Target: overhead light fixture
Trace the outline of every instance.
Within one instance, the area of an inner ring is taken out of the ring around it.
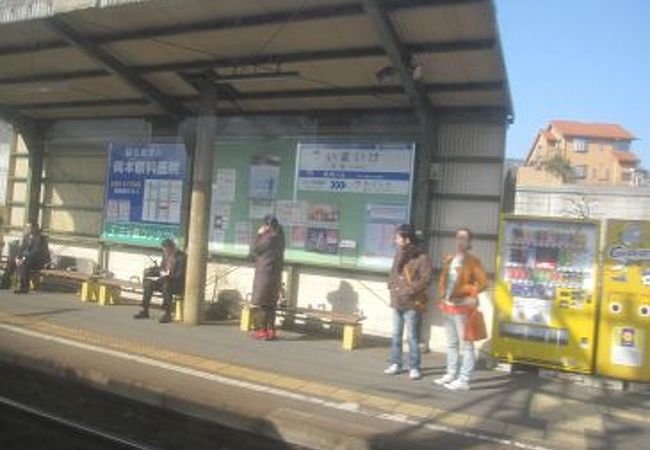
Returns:
[[[391,65],[386,65],[380,69],[374,74],[376,79],[379,83],[382,83],[393,80],[398,74],[397,69]],[[412,80],[418,81],[422,79],[422,66],[418,64],[412,62],[408,65],[407,69],[411,76]]]
[[[377,81],[381,83],[388,81],[393,78],[397,75],[397,70],[391,65],[387,65],[378,70],[374,75]]]

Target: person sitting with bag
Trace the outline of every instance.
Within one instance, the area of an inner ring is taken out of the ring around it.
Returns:
[[[50,252],[47,237],[43,235],[37,222],[33,220],[29,220],[26,225],[26,232],[19,246],[9,251],[10,255],[1,284],[1,289],[8,289],[11,284],[11,278],[15,273],[18,279],[19,286],[13,293],[20,294],[24,294],[28,292],[30,287],[30,275],[34,272],[43,269],[50,261]]]
[[[180,295],[184,292],[186,269],[186,254],[177,248],[173,240],[169,239],[165,239],[161,245],[163,253],[163,259],[160,267],[155,266],[145,269],[143,284],[143,289],[142,310],[133,317],[136,319],[144,319],[149,318],[149,310],[150,304],[154,291],[161,292],[163,299],[162,305],[164,313],[159,323],[168,323],[172,321],[173,295]]]
[[[443,255],[443,266],[438,287],[441,299],[440,304],[447,340],[447,363],[446,374],[441,378],[434,380],[435,384],[441,385],[451,390],[470,390],[469,384],[475,365],[474,341],[485,338],[485,327],[482,315],[478,309],[478,294],[485,290],[487,286],[487,278],[480,259],[470,252],[473,234],[468,228],[461,228],[456,231],[456,251],[454,255],[448,254]]]

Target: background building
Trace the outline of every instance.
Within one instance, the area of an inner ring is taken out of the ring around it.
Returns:
[[[639,185],[641,181],[639,170],[639,158],[630,150],[631,144],[635,137],[618,124],[588,123],[555,120],[537,134],[524,164],[517,172],[517,184],[525,186],[558,186],[566,184],[610,186],[622,186]]]

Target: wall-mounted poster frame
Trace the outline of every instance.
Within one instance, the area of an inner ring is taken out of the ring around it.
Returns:
[[[164,238],[178,239],[181,234],[181,228],[185,197],[184,193],[187,164],[187,157],[185,147],[182,143],[124,142],[109,143],[105,199],[101,240],[108,243],[113,243],[157,247]]]
[[[327,207],[339,212],[325,217],[335,216],[340,225],[315,220],[309,213],[307,227],[307,245],[304,252],[288,244],[288,258],[295,260],[311,259],[326,264],[383,270],[389,269],[394,252],[393,240],[395,228],[400,224],[409,221],[411,207],[415,153],[415,143],[337,140],[333,141],[302,141],[298,143],[294,189],[294,201],[306,202],[311,210],[315,205],[323,209]],[[321,242],[325,232],[325,249],[311,243],[316,235]]]
[[[214,171],[209,247],[212,254],[234,258],[248,256],[249,244],[264,215],[274,213],[285,228],[286,248],[285,260],[289,263],[328,267],[335,267],[384,272],[389,269],[394,252],[393,242],[395,226],[409,220],[411,204],[415,151],[415,143],[400,140],[382,141],[366,139],[332,138],[326,141],[285,137],[265,139],[223,139],[215,144],[219,155]],[[338,159],[336,163],[326,164],[327,156]]]

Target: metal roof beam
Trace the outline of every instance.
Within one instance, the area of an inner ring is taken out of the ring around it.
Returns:
[[[23,134],[39,134],[42,130],[41,123],[30,117],[24,114],[16,107],[0,104],[0,119],[10,123]]]
[[[387,86],[358,87],[340,88],[304,89],[289,91],[256,91],[242,92],[238,97],[239,100],[248,100],[288,98],[303,98],[326,97],[349,96],[378,95],[396,95],[403,94],[405,91],[402,86],[396,85],[391,85]],[[503,86],[503,82],[498,81],[494,82],[478,82],[456,83],[434,83],[419,87],[422,93],[453,92],[486,91],[500,90]]]
[[[236,57],[230,58],[204,59],[189,61],[136,66],[135,69],[144,73],[166,71],[172,71],[213,68],[222,68],[244,66],[252,66],[268,64],[308,62],[321,61],[335,59],[352,59],[356,58],[386,56],[386,52],[383,47],[358,47],[343,49],[332,49],[283,53],[271,55],[263,55],[252,57]],[[448,53],[466,51],[478,51],[494,48],[497,42],[493,39],[472,39],[465,40],[430,42],[410,44],[404,47],[410,54],[427,53]]]
[[[220,109],[217,113],[218,117],[259,116],[294,116],[298,115],[315,117],[320,116],[330,116],[339,118],[343,116],[357,116],[363,114],[395,114],[399,113],[412,114],[412,108],[392,107],[386,108],[381,107],[377,108],[354,108],[342,109],[338,108],[322,109],[301,109],[276,111],[272,110],[255,110],[241,111],[233,109]],[[482,118],[492,118],[498,121],[505,120],[508,114],[508,109],[502,106],[458,106],[454,107],[432,107],[432,113],[438,115],[456,115],[460,117],[477,115]],[[150,120],[161,117],[161,115],[120,114],[103,116],[89,115],[65,116],[62,120],[87,120],[100,118],[105,120],[110,119],[143,118]]]
[[[410,56],[405,50],[399,38],[385,9],[381,7],[377,0],[362,0],[363,7],[367,15],[374,27],[382,43],[382,45],[394,68],[398,72],[401,83],[412,104],[421,120],[424,121],[429,112],[429,106],[426,94],[419,83],[413,79],[410,67]]]
[[[94,42],[90,41],[78,32],[71,26],[56,16],[51,18],[47,19],[47,23],[64,39],[71,45],[121,79],[130,86],[139,92],[149,101],[159,106],[164,110],[173,116],[182,117],[189,113],[184,106],[165,94],[156,87],[144,79],[135,71],[104,50]]]
[[[58,102],[46,102],[17,104],[13,105],[14,108],[21,111],[28,111],[48,109],[64,109],[73,108],[96,107],[129,106],[145,106],[149,104],[148,100],[141,98],[120,98],[112,99],[83,100]]]
[[[390,85],[388,86],[354,87],[336,88],[304,89],[285,91],[262,91],[232,92],[224,97],[230,100],[254,100],[277,99],[334,97],[364,96],[387,95],[397,95],[405,93],[400,85]],[[13,105],[15,109],[23,111],[46,109],[61,109],[87,107],[138,106],[148,103],[144,99],[136,98],[117,98],[115,99],[87,100],[63,102],[51,102],[33,103]],[[427,93],[454,92],[499,91],[503,89],[504,81],[487,81],[485,82],[434,83],[422,85],[423,91]],[[182,97],[175,97],[175,100],[181,102],[198,101],[199,96],[186,96]]]
[[[93,69],[89,70],[85,70],[65,72],[56,72],[36,74],[26,75],[19,75],[1,78],[0,79],[0,85],[6,85],[30,83],[42,83],[91,78],[106,76],[111,74],[108,70],[100,69]]]
[[[269,64],[323,61],[335,59],[349,59],[385,56],[386,54],[382,47],[358,47],[345,49],[330,49],[305,52],[293,52],[251,57],[218,58],[209,60],[203,59],[180,62],[164,63],[136,66],[129,66],[132,70],[140,74],[173,71],[177,71],[248,66],[255,66]],[[494,48],[496,44],[495,39],[471,39],[465,40],[429,42],[404,45],[405,50],[410,54],[441,53],[488,50]],[[0,85],[40,82],[46,82],[100,77],[110,75],[109,70],[99,69],[88,70],[22,75],[0,78]]]

